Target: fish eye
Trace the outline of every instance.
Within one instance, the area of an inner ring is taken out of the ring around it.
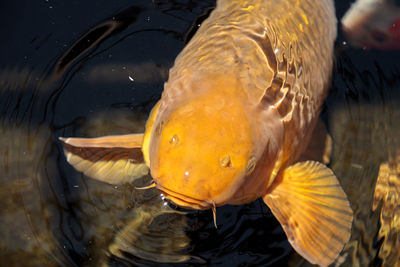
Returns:
[[[169,141],[170,144],[174,144],[175,145],[179,143],[179,139],[178,135],[175,134]]]
[[[246,175],[248,175],[252,173],[254,171],[256,163],[256,159],[254,156],[250,158],[247,163],[246,170]]]

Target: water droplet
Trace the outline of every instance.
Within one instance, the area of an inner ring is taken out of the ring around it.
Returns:
[[[175,134],[169,141],[170,144],[175,144],[175,145],[179,143],[179,137]]]
[[[278,53],[279,51],[279,49],[277,47],[274,51],[274,53]]]
[[[185,176],[189,176],[189,171],[187,171],[183,174],[185,174]]]
[[[251,157],[247,163],[246,170],[246,174],[248,175],[252,172],[254,171],[256,163],[256,159],[255,157]]]
[[[232,165],[231,160],[229,155],[228,155],[226,156],[225,156],[221,158],[220,158],[219,162],[220,160],[220,166],[224,168],[228,168],[232,167]]]

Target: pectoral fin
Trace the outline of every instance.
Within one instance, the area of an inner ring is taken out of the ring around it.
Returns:
[[[64,152],[68,162],[79,171],[92,178],[112,184],[130,183],[134,180],[147,174],[149,169],[143,161],[141,146],[143,138],[143,134],[129,134],[131,135],[110,136],[95,138],[60,138],[63,144]]]
[[[332,171],[324,165],[320,163],[312,161],[308,161],[295,164],[284,170],[277,179],[279,179],[262,199],[269,207],[282,226],[291,244],[296,251],[311,263],[326,266],[333,262],[350,238],[353,214],[346,196],[339,183]]]

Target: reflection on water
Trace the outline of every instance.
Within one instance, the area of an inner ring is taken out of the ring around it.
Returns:
[[[96,136],[115,133],[143,131],[145,120],[150,109],[160,94],[167,70],[181,47],[181,43],[190,25],[168,14],[177,8],[167,3],[156,5],[143,1],[137,7],[109,6],[108,14],[97,17],[97,22],[70,29],[73,34],[62,40],[72,17],[76,20],[74,3],[65,7],[54,5],[51,11],[39,5],[24,3],[26,9],[38,10],[64,30],[49,34],[39,28],[32,30],[28,28],[18,34],[37,33],[22,51],[29,54],[31,44],[35,46],[36,52],[23,56],[24,61],[15,66],[16,58],[4,54],[0,69],[1,85],[0,96],[1,128],[0,201],[2,208],[0,233],[2,237],[0,254],[3,262],[18,265],[22,264],[51,266],[81,264],[99,266],[114,254],[123,259],[128,252],[138,259],[150,259],[156,255],[161,261],[178,262],[188,258],[183,251],[190,243],[183,230],[186,224],[184,215],[165,205],[157,191],[139,191],[130,186],[113,187],[84,178],[71,169],[66,163],[57,140],[57,136],[66,135]],[[187,16],[194,20],[197,13],[188,11]],[[175,24],[174,28],[164,29],[167,24]],[[18,36],[15,41],[23,40],[25,36]],[[77,31],[85,32],[78,38]],[[16,9],[11,3],[8,9]],[[67,44],[58,49],[61,42]],[[153,52],[166,50],[170,53]],[[201,13],[202,4],[197,11]]]
[[[49,253],[55,246],[47,232],[46,226],[43,222],[46,216],[41,208],[41,197],[40,190],[38,186],[38,176],[34,175],[41,157],[39,154],[45,143],[43,139],[39,139],[33,140],[26,135],[27,127],[20,128],[4,127],[1,132],[2,136],[0,146],[1,156],[0,201],[1,205],[0,228],[0,234],[2,237],[0,247],[1,262],[12,262],[18,259],[22,261],[31,261],[32,265],[45,263],[51,266],[55,263]]]
[[[168,79],[168,68],[164,66],[156,64],[152,62],[146,62],[144,63],[140,63],[135,65],[130,63],[117,65],[109,64],[94,66],[89,72],[87,80],[93,83],[111,83],[125,82],[128,78],[131,82],[146,83],[159,83]],[[113,76],[107,75],[111,72],[117,72]]]
[[[399,184],[400,180],[397,170],[396,154],[400,147],[400,108],[400,72],[398,63],[399,53],[388,54],[369,52],[370,57],[366,65],[360,52],[354,52],[354,57],[344,54],[338,60],[338,70],[328,105],[331,132],[334,141],[333,152],[333,168],[339,176],[355,212],[353,235],[345,251],[349,256],[353,264],[364,266],[371,262],[378,263],[377,253],[383,261],[383,266],[394,266],[396,262],[400,265],[400,238],[397,214],[400,208],[400,191],[394,186]],[[383,170],[388,169],[388,162],[394,172],[389,184]],[[378,175],[380,181],[374,194],[375,186]],[[382,200],[382,207],[377,205]]]
[[[24,2],[21,9],[13,3],[4,8],[6,22],[18,23],[11,19],[13,12],[25,14],[25,9],[36,11],[20,18],[25,28],[15,25],[3,33],[16,44],[13,50],[2,43],[0,66],[0,221],[0,261],[16,265],[22,264],[51,266],[66,265],[150,265],[156,262],[184,262],[188,264],[288,266],[308,265],[305,261],[294,255],[279,224],[266,207],[257,201],[240,207],[225,206],[217,209],[218,229],[214,229],[211,211],[182,211],[165,203],[155,189],[144,191],[135,189],[134,185],[112,186],[89,179],[76,172],[66,162],[57,138],[61,136],[97,136],[141,132],[150,110],[160,96],[167,72],[176,56],[214,5],[214,1],[188,1],[135,1],[135,6],[129,8],[124,1],[100,1],[98,7],[72,2],[63,6]],[[399,257],[399,196],[400,73],[397,52],[388,53],[358,50],[345,47],[338,54],[332,89],[323,114],[333,141],[331,165],[349,197],[355,216],[352,238],[337,262],[347,266],[385,265],[392,266]],[[149,176],[136,182],[135,186],[147,185]],[[374,185],[380,176],[376,192]]]

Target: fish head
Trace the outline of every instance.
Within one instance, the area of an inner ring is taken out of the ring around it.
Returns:
[[[240,82],[232,75],[212,75],[206,79],[197,79],[186,84],[193,87],[191,97],[185,97],[185,101],[175,101],[175,103],[168,103],[169,111],[163,111],[161,106],[154,127],[152,140],[150,146],[150,166],[151,174],[157,187],[162,191],[167,198],[179,206],[197,209],[208,209],[213,206],[227,203],[244,181],[245,177],[254,169],[258,149],[256,145],[254,129],[246,103],[246,96],[241,88]]]
[[[400,5],[398,1],[359,0],[351,6],[342,19],[342,25],[343,31],[346,37],[352,45],[364,48],[370,48],[384,50],[393,50],[400,49]]]

